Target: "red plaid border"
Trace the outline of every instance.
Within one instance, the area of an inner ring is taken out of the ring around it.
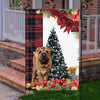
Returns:
[[[28,9],[26,12],[26,46],[25,44],[26,48],[26,58],[25,56],[26,60],[26,83],[30,83],[31,81],[32,74],[33,60],[33,51],[35,51],[37,47],[41,47],[43,44],[43,15],[41,14],[36,14],[36,9]]]

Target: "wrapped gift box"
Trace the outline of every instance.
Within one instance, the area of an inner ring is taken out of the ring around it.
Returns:
[[[76,67],[69,67],[68,70],[68,74],[75,74],[76,72]]]
[[[79,79],[79,76],[74,74],[70,74],[72,75],[69,75],[72,81],[77,80],[75,79]]]

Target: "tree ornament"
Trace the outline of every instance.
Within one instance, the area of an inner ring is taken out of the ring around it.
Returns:
[[[76,87],[78,86],[75,86],[71,87],[71,90],[75,90],[74,91],[79,89]]]
[[[26,88],[28,88],[32,85],[29,83],[28,83],[26,84]]]
[[[42,12],[39,10],[37,10],[36,13],[39,14]]]
[[[78,9],[72,9],[71,12],[72,15],[77,15],[78,13]]]
[[[42,89],[38,86],[36,86],[36,90],[40,91]]]
[[[55,69],[51,68],[51,72],[55,71],[53,70]]]

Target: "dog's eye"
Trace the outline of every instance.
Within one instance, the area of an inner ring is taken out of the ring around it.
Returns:
[[[39,55],[41,52],[42,51],[39,51]]]
[[[47,51],[46,51],[47,53],[49,52]]]

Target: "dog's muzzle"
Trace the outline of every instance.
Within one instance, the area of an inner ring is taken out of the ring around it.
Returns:
[[[43,51],[44,52],[41,52],[39,61],[40,61],[41,64],[47,64],[49,60],[47,52]]]

